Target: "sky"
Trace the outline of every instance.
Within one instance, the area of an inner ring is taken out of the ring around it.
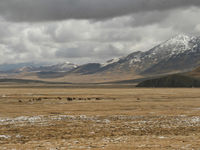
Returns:
[[[146,51],[160,43],[170,38],[179,34],[184,34],[200,36],[200,0],[0,0],[0,64],[8,63],[20,63],[29,62],[54,64],[67,61],[77,64],[93,62],[103,62],[112,58],[121,57],[136,51]]]

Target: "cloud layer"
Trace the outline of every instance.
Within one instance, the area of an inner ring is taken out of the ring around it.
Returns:
[[[75,63],[100,62],[116,57],[123,56],[138,50],[145,51],[175,35],[182,33],[194,35],[200,35],[200,20],[198,19],[200,15],[200,1],[194,0],[0,0],[0,64],[5,63],[19,63],[23,62],[50,63],[56,63],[66,61],[71,61]]]

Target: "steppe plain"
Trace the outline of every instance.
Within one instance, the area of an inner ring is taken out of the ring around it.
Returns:
[[[136,88],[130,85],[55,85],[33,84],[11,84],[0,84],[0,150],[14,149],[21,150],[33,149],[42,150],[60,150],[71,149],[114,150],[131,150],[135,149],[140,150],[159,150],[164,149],[173,150],[196,150],[200,149],[200,89],[196,88]]]

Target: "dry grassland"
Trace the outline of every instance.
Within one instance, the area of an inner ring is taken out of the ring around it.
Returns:
[[[53,88],[43,87],[33,88],[29,87],[23,88],[5,86],[0,88],[0,149],[12,149],[21,150],[29,149],[46,150],[85,149],[100,150],[104,149],[109,150],[126,150],[130,149],[145,150],[159,150],[164,149],[173,150],[180,149],[185,150],[200,149],[200,89],[148,89],[126,88],[92,88],[57,87]]]

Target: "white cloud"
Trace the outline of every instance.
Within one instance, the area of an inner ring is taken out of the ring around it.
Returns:
[[[123,56],[134,51],[145,51],[175,35],[180,33],[193,34],[198,35],[200,32],[200,21],[198,17],[200,14],[200,9],[196,7],[189,7],[186,9],[175,9],[172,11],[161,11],[141,12],[120,17],[118,16],[114,18],[106,20],[98,20],[94,21],[88,20],[70,20],[50,22],[30,23],[10,22],[0,18],[0,56],[1,58],[0,63],[34,62],[45,62],[54,63],[62,61],[71,61],[75,63],[97,62],[104,61],[111,58]]]

